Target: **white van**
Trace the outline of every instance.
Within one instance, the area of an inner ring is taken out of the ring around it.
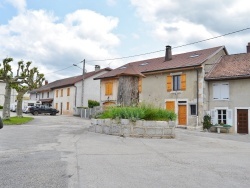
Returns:
[[[10,111],[15,112],[16,111],[17,103],[12,103],[10,106]]]

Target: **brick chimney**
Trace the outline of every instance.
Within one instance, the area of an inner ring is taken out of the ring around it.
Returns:
[[[172,55],[171,46],[167,45],[169,46],[166,46],[165,59],[165,61],[169,61],[172,60]]]
[[[250,41],[246,47],[247,47],[247,53],[250,53]]]
[[[49,84],[48,83],[48,80],[45,80],[45,85]]]
[[[99,71],[100,69],[100,65],[95,65],[95,71]]]

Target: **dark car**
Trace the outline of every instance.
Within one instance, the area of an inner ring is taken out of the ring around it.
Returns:
[[[34,106],[29,108],[29,112],[34,115],[42,114],[46,114],[55,115],[60,112],[56,109],[48,106],[42,105],[40,106]]]

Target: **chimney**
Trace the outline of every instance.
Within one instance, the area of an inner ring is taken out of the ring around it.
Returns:
[[[171,46],[167,45],[169,46],[166,46],[165,60],[165,61],[169,61],[172,60],[172,55]]]
[[[246,47],[247,47],[247,53],[250,53],[250,41]]]
[[[95,65],[95,71],[99,71],[100,69],[100,65]]]
[[[45,80],[45,85],[49,84],[48,83],[48,80]]]

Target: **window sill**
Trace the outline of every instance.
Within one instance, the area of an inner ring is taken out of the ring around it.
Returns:
[[[184,91],[177,90],[179,91],[172,91],[169,93],[174,94],[180,94]]]

